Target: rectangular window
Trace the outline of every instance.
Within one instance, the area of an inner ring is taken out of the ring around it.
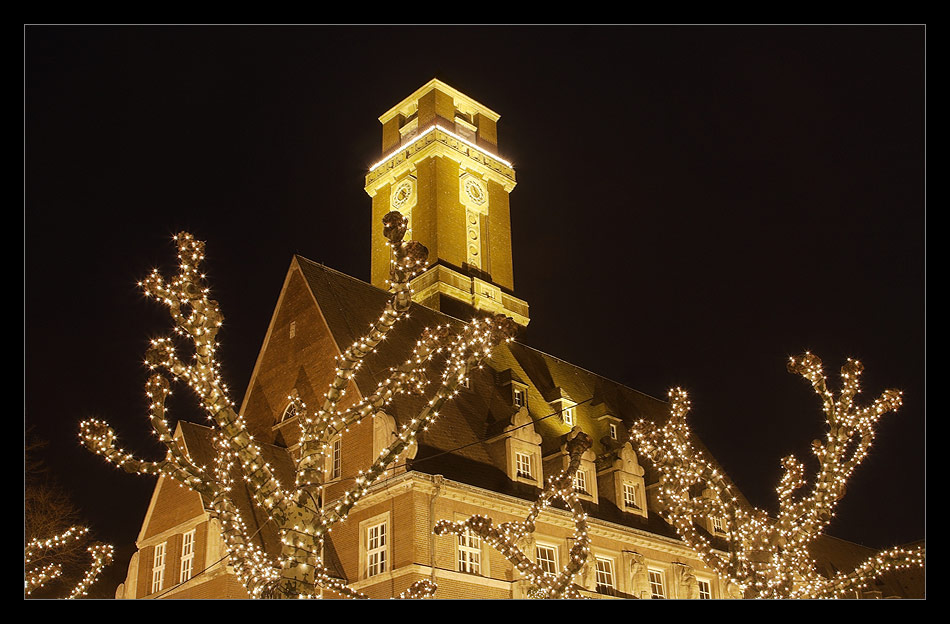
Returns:
[[[614,580],[613,560],[606,558],[596,557],[596,574],[595,579],[597,592],[603,594],[613,595],[615,589]]]
[[[656,599],[666,599],[663,579],[663,573],[661,570],[649,569],[648,572],[651,591],[651,598]]]
[[[531,463],[531,455],[524,453],[516,452],[516,475],[519,477],[528,478],[532,478]]]
[[[469,528],[466,528],[465,532],[459,536],[458,549],[458,561],[459,571],[474,574],[480,574],[480,558],[481,550],[480,537]]]
[[[616,423],[608,423],[609,437],[614,440],[618,440],[618,431]]]
[[[155,546],[153,559],[152,582],[152,586],[151,593],[159,591],[163,588],[163,584],[165,563],[165,557],[166,541]]]
[[[724,523],[722,518],[715,515],[712,519],[713,528],[715,532],[721,533],[725,533]]]
[[[193,565],[195,550],[195,529],[183,534],[180,570],[180,582],[184,582],[190,579],[193,573]]]
[[[367,528],[366,554],[367,552],[367,577],[371,577],[385,572],[387,563],[386,558],[387,549],[386,546],[386,539],[387,527],[385,522]]]
[[[536,545],[536,560],[539,567],[547,574],[556,575],[558,571],[557,554],[557,548],[552,546],[540,545]]]
[[[332,442],[331,461],[331,472],[330,479],[339,479],[341,476],[342,461],[341,460],[341,439],[338,438]]]
[[[698,579],[699,599],[711,599],[711,589],[710,582],[706,580]]]
[[[587,487],[587,474],[585,470],[579,469],[574,476],[574,486],[576,491],[580,493],[589,494]]]
[[[623,501],[625,507],[639,509],[638,498],[638,489],[635,484],[627,483],[623,483]]]
[[[513,388],[513,404],[518,407],[524,407],[526,403],[525,402],[525,394],[523,389],[517,388]]]
[[[574,407],[566,407],[562,409],[562,418],[563,422],[569,426],[573,427],[575,424],[575,420]]]
[[[290,338],[294,338],[296,333],[296,321],[291,321],[290,326],[289,336]]]

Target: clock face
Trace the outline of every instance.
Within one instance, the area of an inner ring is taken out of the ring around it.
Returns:
[[[487,193],[482,183],[474,178],[467,178],[464,183],[464,189],[470,200],[476,205],[481,205],[485,203],[487,199]]]
[[[391,205],[397,208],[406,203],[412,195],[413,188],[412,187],[412,183],[408,180],[406,180],[396,186],[392,194]]]

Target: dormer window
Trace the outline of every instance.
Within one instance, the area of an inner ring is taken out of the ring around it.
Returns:
[[[513,404],[517,407],[526,407],[526,394],[524,390],[513,386],[512,391],[513,396],[512,398]]]
[[[623,482],[623,504],[625,508],[638,510],[641,509],[640,502],[640,493],[638,483]]]
[[[598,504],[598,489],[596,455],[592,449],[588,448],[579,458],[579,463],[572,475],[572,484],[576,495],[580,498]],[[564,470],[570,467],[571,458],[568,450],[571,440],[578,435],[584,435],[576,426],[572,431],[561,437],[562,443],[560,448],[557,452],[545,457],[546,467],[550,462],[552,470]]]
[[[726,520],[723,516],[710,514],[706,519],[706,529],[711,533],[715,535],[726,535],[727,531]],[[704,498],[708,499],[715,502],[719,502],[719,498],[716,492],[710,489],[706,489],[703,493]]]
[[[611,487],[602,489],[604,496],[613,502],[620,511],[625,513],[648,518],[647,491],[644,480],[645,471],[640,464],[629,440],[621,446],[611,452],[613,459],[608,456],[604,456],[598,476],[598,480],[602,488],[609,483]]]
[[[555,396],[548,400],[552,410],[558,414],[562,422],[569,428],[573,428],[578,425],[578,416],[576,404],[562,389],[556,388]]]
[[[588,478],[587,471],[583,469],[579,469],[574,476],[574,486],[576,491],[583,494],[590,494],[588,487]]]
[[[616,424],[611,422],[612,423],[608,423],[608,434],[611,439],[616,440],[618,439],[618,429]]]
[[[574,406],[566,407],[566,406],[561,409],[561,417],[564,423],[570,427],[574,427],[576,423],[575,414],[575,410]]]
[[[526,453],[515,452],[516,476],[527,479],[533,479],[532,473],[532,469],[531,455]]]
[[[511,415],[511,419],[502,436],[497,441],[504,444],[506,459],[506,470],[509,480],[540,488],[543,484],[544,468],[541,457],[541,437],[535,430],[533,421],[527,410],[520,409]]]

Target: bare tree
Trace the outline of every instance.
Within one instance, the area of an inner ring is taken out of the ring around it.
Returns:
[[[828,429],[824,443],[816,439],[811,445],[820,466],[811,488],[804,492],[804,466],[792,455],[781,460],[785,471],[777,488],[779,507],[778,517],[771,517],[765,511],[741,505],[729,480],[694,444],[686,419],[690,404],[686,393],[680,389],[671,390],[670,419],[661,427],[642,420],[633,428],[631,439],[660,473],[659,501],[681,538],[721,577],[742,589],[747,597],[776,598],[838,597],[866,586],[868,582],[891,569],[923,565],[924,548],[896,548],[878,553],[852,571],[827,578],[819,573],[807,548],[824,532],[852,474],[866,455],[874,436],[876,423],[883,414],[897,409],[901,403],[901,392],[888,389],[867,408],[854,405],[863,366],[850,358],[841,370],[842,388],[837,400],[827,387],[820,359],[809,352],[789,360],[788,370],[807,379],[821,399]],[[728,545],[728,553],[715,548],[707,532],[699,526],[712,517],[720,523]]]
[[[24,544],[40,536],[51,536],[63,533],[69,527],[78,523],[80,514],[67,493],[54,479],[41,455],[49,443],[34,436],[31,431],[27,431],[24,442]],[[57,554],[57,559],[60,564],[67,564],[84,557],[85,545],[82,541],[71,541],[70,545]],[[81,554],[76,556],[74,550]]]
[[[390,372],[373,393],[348,408],[340,406],[346,389],[365,356],[377,348],[397,321],[408,311],[411,303],[410,279],[424,266],[429,252],[416,241],[403,241],[408,221],[396,211],[383,218],[384,234],[391,244],[391,294],[380,316],[368,333],[342,353],[322,405],[312,415],[301,401],[295,398],[300,434],[295,483],[280,485],[236,410],[219,375],[215,338],[223,318],[199,268],[204,258],[204,244],[185,232],[177,236],[179,273],[168,282],[156,270],[141,284],[146,294],[168,305],[178,335],[193,347],[193,362],[187,363],[178,356],[173,338],[154,339],[145,359],[156,372],[147,383],[151,424],[168,450],[165,460],[155,462],[141,461],[115,447],[115,432],[102,421],[83,421],[81,436],[87,447],[129,472],[159,475],[173,479],[210,499],[212,512],[221,521],[230,561],[251,596],[285,598],[310,597],[325,588],[345,597],[366,597],[329,573],[323,558],[323,544],[329,530],[344,519],[369,488],[414,440],[417,433],[437,418],[440,408],[457,393],[458,384],[490,354],[495,345],[512,339],[517,326],[505,316],[475,319],[455,335],[447,325],[426,330],[419,339],[410,358]],[[332,505],[323,505],[326,463],[333,437],[366,416],[372,417],[400,394],[425,392],[430,384],[427,373],[438,362],[441,366],[441,381],[422,410],[402,426],[396,438],[360,476],[339,501]],[[165,401],[170,389],[169,378],[189,385],[216,426],[217,459],[214,468],[199,467],[173,437],[165,418]],[[266,513],[280,533],[282,548],[279,558],[254,547],[230,492],[234,467],[240,472],[252,493],[255,506]],[[404,593],[407,598],[431,595],[436,587],[429,581],[420,581]]]
[[[70,598],[82,597],[101,571],[112,560],[112,547],[103,544],[91,543],[88,528],[79,526],[80,514],[65,490],[55,481],[41,455],[48,444],[28,431],[24,441],[24,535],[25,595],[31,597],[62,597],[62,586],[74,587],[66,596]]]

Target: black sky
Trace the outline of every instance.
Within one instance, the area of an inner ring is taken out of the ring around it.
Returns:
[[[149,437],[142,362],[147,340],[170,329],[163,310],[144,300],[134,284],[155,266],[173,269],[172,233],[185,229],[207,241],[211,284],[226,316],[221,359],[234,398],[240,401],[294,252],[365,280],[369,274],[370,199],[363,190],[365,170],[381,156],[378,116],[435,76],[500,113],[499,153],[514,164],[519,183],[511,196],[516,295],[529,302],[532,320],[521,341],[658,398],[676,384],[691,391],[693,427],[753,503],[773,511],[782,455],[810,459],[809,443],[825,433],[819,401],[805,381],[784,371],[786,358],[808,349],[823,358],[830,381],[848,355],[865,362],[864,402],[891,386],[904,391],[905,405],[882,420],[870,455],[850,484],[829,533],[878,548],[925,537],[925,30],[917,26],[727,27],[29,27],[25,28],[24,419],[52,444],[48,459],[99,535],[131,551],[154,481],[119,472],[78,446],[78,421],[92,415],[110,421],[125,447],[154,460],[162,451]],[[184,388],[172,397],[172,415],[203,422]]]

